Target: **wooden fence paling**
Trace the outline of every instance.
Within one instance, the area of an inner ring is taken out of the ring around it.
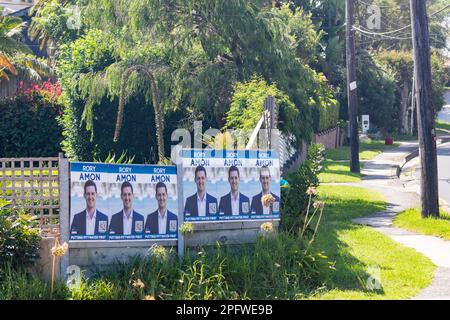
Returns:
[[[0,197],[10,202],[9,206],[18,207],[25,210],[26,212],[39,217],[41,227],[45,229],[59,228],[59,185],[58,181],[59,177],[59,158],[55,157],[48,157],[46,158],[0,158]]]

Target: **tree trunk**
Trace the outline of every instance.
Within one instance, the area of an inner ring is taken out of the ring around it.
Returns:
[[[164,137],[163,139],[164,124],[161,107],[159,100],[159,91],[154,77],[152,73],[149,68],[141,65],[137,65],[129,68],[125,71],[122,77],[120,94],[119,101],[119,107],[117,117],[114,139],[114,142],[117,142],[119,138],[123,120],[123,116],[125,103],[125,90],[126,84],[131,74],[135,71],[144,71],[148,77],[150,81],[152,94],[152,101],[154,109],[155,117],[155,123],[158,147],[159,162],[163,162],[165,158],[164,155]]]

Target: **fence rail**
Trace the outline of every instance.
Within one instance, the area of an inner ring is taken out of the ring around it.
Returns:
[[[49,157],[47,158],[0,158],[0,199],[5,199],[10,207],[17,207],[25,210],[26,213],[36,216],[40,219],[40,225],[42,229],[59,228],[59,157]]]

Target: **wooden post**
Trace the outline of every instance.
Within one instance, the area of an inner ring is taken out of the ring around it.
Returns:
[[[411,110],[410,129],[410,135],[413,136],[414,134],[414,120],[415,102],[415,78],[413,74],[412,84],[411,99]]]
[[[177,151],[177,162],[176,160],[177,166],[177,186],[178,208],[178,243],[177,241],[178,247],[178,255],[180,258],[184,257],[184,246],[185,248],[184,239],[184,235],[180,232],[180,228],[184,222],[184,214],[183,191],[183,161],[182,148],[180,147]]]
[[[69,243],[70,221],[69,203],[70,201],[70,189],[69,185],[70,177],[69,162],[67,158],[65,158],[63,153],[59,153],[59,158],[59,207],[60,225],[61,243]],[[66,254],[60,258],[60,277],[64,282],[66,279],[66,271],[69,265],[70,245]]]
[[[421,209],[422,217],[435,216],[439,216],[438,172],[434,117],[434,109],[432,99],[432,85],[428,20],[426,8],[426,1],[420,0],[410,0],[412,32],[413,38],[415,86],[415,97],[417,109],[417,115],[421,169]]]
[[[356,70],[355,45],[354,39],[355,31],[353,28],[354,20],[354,0],[346,0],[346,52],[347,74],[347,85],[348,105],[350,137],[350,168],[351,172],[360,173],[359,154],[359,148],[358,125],[357,119],[358,115],[358,102],[357,93]]]

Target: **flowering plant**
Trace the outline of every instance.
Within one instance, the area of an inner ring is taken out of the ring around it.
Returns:
[[[53,256],[61,257],[61,256],[65,255],[68,250],[68,244],[66,243],[61,244],[63,245],[54,245],[56,246],[52,247],[51,252]]]
[[[275,202],[275,198],[270,194],[266,194],[268,195],[263,195],[261,199],[261,201],[263,205],[263,206],[268,207],[274,203]]]
[[[42,82],[41,84],[36,84],[32,83],[29,87],[25,88],[22,80],[19,84],[19,88],[17,94],[22,94],[28,97],[29,100],[33,100],[37,97],[41,97],[47,102],[53,103],[58,102],[62,94],[62,91],[59,82],[52,83],[50,80]]]
[[[272,222],[264,222],[260,227],[260,231],[263,235],[267,235],[271,234],[275,232],[275,230],[274,226]]]

